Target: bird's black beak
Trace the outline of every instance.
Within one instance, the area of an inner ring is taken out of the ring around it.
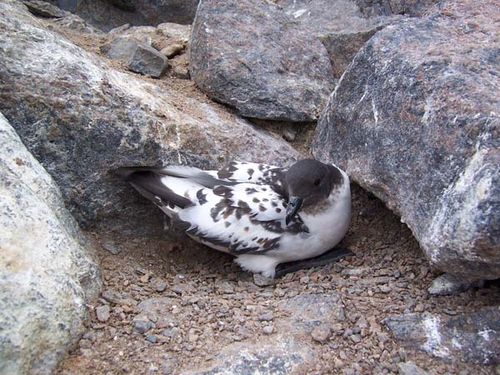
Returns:
[[[290,224],[289,223],[299,210],[300,209],[302,205],[303,199],[295,196],[291,196],[289,200],[286,211],[286,225]]]

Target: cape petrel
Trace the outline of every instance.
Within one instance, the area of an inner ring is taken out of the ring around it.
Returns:
[[[351,213],[351,201],[349,179],[346,173],[334,165],[328,165],[312,159],[306,159],[297,162],[287,169],[265,164],[242,162],[232,162],[225,168],[218,171],[185,166],[168,166],[163,168],[127,167],[118,169],[117,173],[140,193],[158,206],[176,226],[180,225],[193,239],[214,249],[232,254],[236,257],[235,261],[245,270],[273,277],[278,264],[316,257],[331,249],[342,240],[349,226]]]

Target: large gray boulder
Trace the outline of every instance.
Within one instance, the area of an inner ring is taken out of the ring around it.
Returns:
[[[192,79],[209,97],[235,108],[244,116],[268,120],[311,121],[317,118],[334,86],[334,81],[328,56],[321,42],[312,34],[304,30],[276,5],[258,0],[203,0],[199,6],[193,29],[190,50],[190,71]]]
[[[100,273],[92,258],[91,249],[84,240],[75,222],[64,206],[59,190],[49,175],[28,151],[4,116],[0,114],[0,212],[0,374],[50,374],[67,350],[76,343],[84,329],[83,323],[87,316],[86,304],[96,297],[100,287]]]
[[[421,19],[409,19],[378,32],[355,57],[333,94],[319,122],[312,151],[319,160],[337,162],[361,185],[379,197],[408,224],[432,264],[443,270],[469,278],[500,278],[500,120],[498,116],[500,83],[498,75],[498,45],[497,31],[492,20],[500,15],[498,5],[493,1],[478,3],[467,0],[442,4],[440,12]]]
[[[165,84],[156,84],[131,73],[124,73],[111,68],[97,57],[74,45],[59,35],[44,28],[44,23],[30,15],[24,6],[11,0],[0,2],[0,28],[3,34],[0,43],[0,108],[33,154],[38,158],[60,187],[68,207],[82,225],[88,227],[106,224],[124,231],[126,224],[134,235],[146,228],[162,229],[161,214],[126,186],[113,178],[111,170],[124,165],[158,165],[170,163],[182,163],[206,167],[218,167],[233,159],[248,160],[285,164],[299,158],[299,154],[284,141],[250,124],[209,101],[192,88],[187,95]]]

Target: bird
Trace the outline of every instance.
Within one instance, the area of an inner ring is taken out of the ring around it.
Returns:
[[[119,177],[156,205],[166,214],[171,225],[182,230],[195,241],[234,256],[236,262],[242,269],[271,278],[275,278],[277,266],[320,256],[338,244],[344,237],[349,227],[351,215],[351,196],[349,178],[345,171],[333,164],[326,164],[314,159],[302,159],[287,167],[280,167],[261,163],[233,161],[220,170],[203,170],[193,166],[173,165],[162,167],[122,167],[115,170]]]

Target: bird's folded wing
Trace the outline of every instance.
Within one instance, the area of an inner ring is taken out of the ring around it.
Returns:
[[[267,164],[233,161],[224,168],[218,171],[206,171],[220,180],[238,182],[245,182],[261,184],[273,184],[275,181],[278,173],[282,172],[285,169]]]
[[[260,252],[271,250],[279,246],[279,240],[284,232],[288,231],[285,222],[285,204],[281,196],[272,190],[269,186],[245,183],[232,186],[218,185],[213,190],[208,188],[202,189],[205,203],[186,208],[179,213],[179,218],[190,225],[188,232],[192,237],[204,243],[213,245],[232,253]]]

